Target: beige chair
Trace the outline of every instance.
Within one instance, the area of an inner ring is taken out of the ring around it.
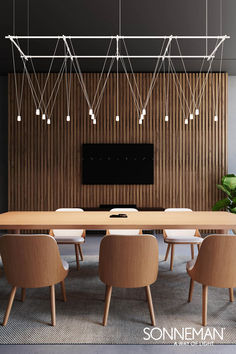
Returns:
[[[129,229],[125,230],[121,229],[116,230],[114,229],[109,229],[111,230],[107,230],[106,233],[108,235],[133,235],[135,236],[139,234],[142,234],[142,230],[138,229]],[[114,208],[109,211],[112,213],[123,213],[125,214],[127,212],[137,212],[139,211],[135,208]]]
[[[130,235],[112,235],[103,237],[100,245],[99,260],[99,276],[102,282],[106,284],[106,290],[105,305],[103,321],[103,325],[106,327],[112,291],[112,287],[129,288],[134,288],[145,287],[148,302],[152,325],[155,326],[155,318],[152,301],[150,285],[156,281],[158,273],[158,243],[155,237],[151,235],[130,236]]]
[[[69,267],[67,262],[61,259],[57,244],[54,238],[48,235],[15,235],[5,235],[0,238],[0,251],[7,280],[12,287],[9,301],[3,321],[3,327],[7,324],[14,299],[17,287],[22,288],[23,292],[22,301],[24,301],[25,293],[25,288],[31,288],[50,287],[51,307],[51,323],[54,327],[56,323],[55,296],[55,284],[61,283],[61,288],[64,301],[66,301],[66,295],[64,283],[64,280],[67,276]]]
[[[77,270],[79,270],[79,253],[82,261],[83,261],[83,255],[81,246],[85,241],[85,237],[86,233],[85,230],[81,230],[77,229],[73,230],[74,229],[68,230],[58,230],[54,229],[56,230],[50,230],[50,235],[55,237],[56,240],[58,244],[70,244],[74,245],[75,249],[76,260],[77,266]],[[56,212],[83,212],[84,210],[80,208],[61,208],[56,210]]]
[[[202,243],[197,259],[188,262],[186,268],[188,273],[191,278],[190,283],[188,302],[191,302],[193,293],[194,281],[202,284],[202,325],[207,326],[207,308],[208,286],[223,288],[229,288],[230,301],[233,301],[233,288],[236,287],[236,237],[227,235],[211,235],[206,237]]]
[[[180,244],[186,244],[190,245],[191,251],[191,258],[194,259],[194,247],[195,243],[198,247],[198,251],[203,240],[198,230],[197,229],[189,230],[181,230],[179,229],[175,230],[169,229],[171,230],[163,230],[163,232],[164,242],[168,244],[168,246],[166,252],[165,259],[163,260],[167,261],[170,249],[171,247],[171,253],[170,268],[171,272],[173,269],[174,255],[174,251],[175,245]],[[192,212],[192,210],[187,208],[168,208],[164,210],[166,211],[164,212]]]

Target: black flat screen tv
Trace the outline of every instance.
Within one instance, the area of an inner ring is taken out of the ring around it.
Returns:
[[[153,160],[154,158],[154,151],[153,144],[83,144],[82,149],[82,178],[83,184],[153,184],[154,174]]]

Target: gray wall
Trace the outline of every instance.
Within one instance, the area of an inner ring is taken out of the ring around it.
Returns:
[[[231,173],[235,173],[236,175],[236,76],[229,76],[228,87],[228,172]]]
[[[8,113],[7,105],[8,89],[7,76],[0,76],[0,212],[7,211],[8,207],[8,197],[7,193],[8,185],[8,165],[7,158],[8,160],[7,150],[8,152],[7,143],[7,139],[8,133],[7,135],[8,127],[7,129]]]

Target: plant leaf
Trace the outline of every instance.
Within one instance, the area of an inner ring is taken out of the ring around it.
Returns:
[[[214,206],[212,208],[213,211],[217,211],[219,210],[226,209],[226,207],[230,205],[230,200],[227,198],[223,198],[225,199],[222,199],[216,202]]]
[[[217,184],[217,188],[225,193],[230,197],[231,196],[230,191],[227,190],[229,189],[227,189],[222,185]]]
[[[230,208],[230,211],[231,213],[235,213],[236,215],[236,207],[232,208]]]
[[[233,176],[229,177],[228,176],[224,176],[222,179],[222,185],[229,190],[235,190],[236,188],[236,179],[235,175],[233,178]]]

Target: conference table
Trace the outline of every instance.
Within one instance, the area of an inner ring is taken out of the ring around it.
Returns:
[[[16,233],[20,233],[20,230],[37,230],[60,229],[80,229],[95,230],[118,229],[142,229],[146,230],[175,229],[192,229],[196,228],[204,230],[223,230],[236,229],[236,214],[222,211],[218,212],[208,211],[182,212],[169,212],[167,213],[159,211],[141,211],[137,213],[130,212],[126,212],[128,218],[111,218],[110,216],[117,213],[106,211],[65,212],[45,211],[10,211],[5,213],[0,214],[0,230],[10,230]]]

